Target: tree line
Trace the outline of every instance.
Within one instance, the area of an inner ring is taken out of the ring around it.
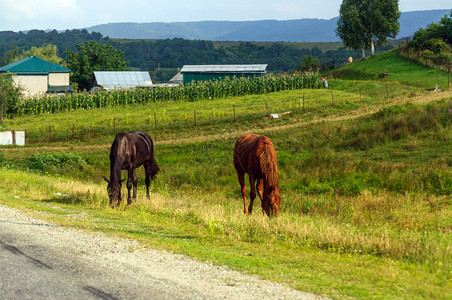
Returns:
[[[444,16],[438,23],[432,23],[425,29],[420,29],[414,34],[413,39],[403,46],[401,50],[416,53],[417,56],[430,61],[437,65],[449,64],[449,73],[450,71],[450,63],[452,60],[452,10],[449,15]]]
[[[302,49],[282,43],[254,43],[250,42],[232,43],[226,46],[215,47],[214,42],[210,41],[180,39],[180,38],[160,40],[113,40],[94,32],[90,33],[85,30],[67,30],[63,32],[35,30],[25,32],[0,31],[0,53],[1,65],[5,65],[11,62],[10,58],[16,56],[23,51],[27,51],[34,47],[43,47],[50,44],[57,46],[57,55],[64,60],[68,58],[67,50],[77,51],[77,45],[87,42],[93,42],[110,45],[120,51],[124,52],[124,60],[128,62],[127,68],[152,71],[164,68],[179,68],[186,64],[268,64],[267,71],[275,73],[293,72],[299,67],[304,57],[310,54],[319,59],[320,65],[324,68],[330,68],[345,63],[350,56],[357,57],[360,51],[341,48],[336,50],[322,51],[318,46],[311,49],[303,48]],[[385,46],[376,49],[381,52],[392,48],[392,46]]]

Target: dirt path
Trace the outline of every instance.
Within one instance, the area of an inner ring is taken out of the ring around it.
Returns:
[[[356,119],[366,115],[374,114],[384,107],[395,105],[401,105],[406,103],[419,104],[425,104],[442,99],[452,98],[452,90],[446,90],[448,91],[434,92],[426,92],[411,98],[406,97],[392,100],[388,103],[384,104],[372,105],[349,112],[347,114],[333,115],[322,118],[318,118],[310,121],[304,122],[300,121],[292,124],[270,127],[229,132],[204,136],[189,137],[185,138],[168,140],[161,140],[155,141],[155,145],[164,145],[179,144],[196,143],[224,139],[235,138],[243,134],[250,133],[277,132],[295,128],[304,127],[323,122],[335,122]],[[8,148],[7,151],[27,151],[29,150],[34,152],[39,151],[65,151],[94,150],[109,149],[112,144],[98,144],[94,145],[73,145],[63,146],[59,145],[53,146],[50,145],[46,146],[27,148]],[[0,149],[0,152],[7,150],[5,149]]]

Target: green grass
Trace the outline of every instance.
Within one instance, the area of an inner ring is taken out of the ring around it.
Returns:
[[[123,210],[112,210],[106,207],[107,200],[101,175],[108,173],[108,149],[74,151],[70,154],[41,152],[26,156],[22,168],[32,168],[37,174],[14,171],[21,167],[20,154],[12,157],[5,151],[2,163],[14,168],[1,170],[2,193],[11,197],[1,203],[46,211],[56,222],[91,230],[99,230],[138,240],[146,245],[170,250],[256,274],[265,278],[286,283],[294,287],[338,298],[346,296],[359,297],[425,297],[446,298],[451,289],[446,285],[450,278],[450,232],[452,216],[450,190],[450,180],[451,124],[447,114],[451,103],[443,101],[426,106],[391,106],[374,114],[357,119],[330,123],[313,124],[302,131],[298,128],[268,133],[277,147],[281,182],[285,187],[280,219],[269,220],[256,213],[251,217],[243,217],[239,189],[231,162],[233,138],[194,143],[175,143],[156,146],[157,160],[163,171],[152,185],[154,193],[150,203],[141,198],[139,205]],[[425,116],[433,116],[430,124],[423,123],[422,130],[415,126]],[[139,195],[143,195],[143,171],[139,169]],[[87,219],[80,221],[71,216],[88,213]],[[56,197],[57,192],[69,194],[67,198]],[[368,140],[363,149],[360,134]],[[434,186],[441,177],[443,186]],[[50,173],[64,177],[45,177]],[[35,169],[32,162],[40,162]],[[21,200],[11,198],[18,194]],[[407,120],[401,127],[400,120]],[[384,277],[388,271],[391,278]],[[71,167],[74,161],[78,168]]]
[[[343,80],[374,80],[386,82],[399,82],[403,84],[416,82],[425,82],[427,79],[431,84],[434,78],[435,79],[447,82],[447,77],[445,72],[440,70],[428,68],[419,63],[407,59],[400,55],[397,49],[394,49],[356,63],[350,64],[338,69],[332,71],[326,74],[334,78],[339,78]],[[379,78],[379,75],[386,72],[389,77]]]
[[[433,89],[438,85],[439,89],[446,90],[449,88],[448,76],[446,72],[436,69],[427,68],[420,63],[407,59],[399,54],[397,48],[352,64],[346,65],[338,69],[326,72],[322,75],[327,77],[331,89],[333,89],[361,95],[373,99],[387,99],[403,97],[414,97],[418,92]],[[387,73],[387,77],[380,77],[382,73]]]
[[[269,219],[257,214],[248,218],[242,215],[240,200],[212,194],[185,195],[175,191],[157,187],[147,203],[142,197],[134,207],[113,210],[107,207],[102,185],[95,185],[57,177],[50,177],[6,169],[2,169],[0,177],[4,184],[0,188],[3,195],[2,204],[45,213],[39,215],[63,225],[94,231],[100,231],[138,240],[144,245],[188,254],[193,257],[222,265],[287,284],[293,287],[336,298],[350,297],[403,298],[447,298],[450,294],[450,253],[447,246],[450,241],[437,224],[450,226],[450,199],[440,198],[431,199],[438,205],[433,208],[419,196],[377,195],[368,195],[364,197],[336,199],[342,206],[354,211],[361,220],[359,224],[332,215],[326,216],[314,212],[298,215],[286,211],[277,219]],[[420,216],[434,224],[434,228],[405,220]],[[367,253],[366,246],[372,244],[379,249]],[[411,253],[412,257],[403,259],[397,256],[403,253]],[[56,192],[67,193],[68,197],[57,196]],[[312,197],[311,201],[320,201],[322,197]]]
[[[22,148],[0,147],[0,203],[22,209],[66,226],[108,233],[138,240],[144,245],[169,250],[283,283],[296,288],[335,298],[424,298],[447,299],[451,297],[452,161],[452,100],[449,92],[444,94],[407,90],[403,82],[420,76],[423,71],[416,64],[411,71],[395,68],[391,77],[377,80],[331,80],[332,90],[304,90],[208,101],[148,104],[22,117],[4,121],[3,128],[24,128],[34,143]],[[244,216],[240,191],[232,161],[232,149],[238,135],[249,131],[265,134],[271,138],[277,150],[280,181],[283,186],[281,214],[278,218],[265,218],[259,212],[260,201],[256,201],[254,215]],[[114,118],[117,130],[144,129],[155,139],[156,159],[162,171],[152,183],[151,200],[144,199],[144,176],[142,168],[138,169],[139,184],[138,201],[133,206],[110,210],[102,176],[109,173],[108,153],[113,137],[112,122]],[[356,64],[375,62],[378,66],[363,67],[377,74],[389,60],[396,64],[398,58],[392,52]],[[271,113],[291,112],[278,119],[265,119],[266,103]],[[72,123],[83,129],[77,139],[71,140]],[[48,124],[54,125],[53,140],[46,139]],[[194,109],[200,114],[196,127],[190,117]],[[154,129],[153,112],[163,116]],[[232,104],[236,106],[237,120],[233,120]],[[304,93],[306,102],[304,111],[300,105]]]
[[[330,91],[324,90],[297,90],[283,92],[215,100],[203,100],[192,102],[156,102],[116,107],[109,107],[87,111],[81,110],[60,113],[29,116],[5,120],[1,127],[5,129],[26,130],[28,143],[42,143],[51,140],[58,142],[72,139],[73,133],[76,139],[82,139],[89,142],[91,136],[96,137],[90,142],[99,143],[99,139],[110,142],[114,132],[133,130],[138,126],[143,130],[156,133],[155,138],[160,139],[159,135],[160,131],[163,139],[174,138],[194,134],[198,136],[210,133],[216,133],[225,128],[253,126],[257,127],[266,126],[270,124],[277,126],[290,123],[295,119],[301,118],[308,120],[354,109],[368,105],[370,100],[366,102],[357,95],[339,91],[335,91],[333,97]],[[269,113],[278,113],[291,112],[291,118],[285,117],[271,122],[263,119],[267,114],[267,107]],[[303,111],[303,95],[305,99],[305,106]],[[234,124],[234,110],[236,120]]]

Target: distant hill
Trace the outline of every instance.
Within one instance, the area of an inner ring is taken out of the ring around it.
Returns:
[[[338,17],[327,20],[323,19],[304,19],[279,21],[275,20],[249,21],[210,21],[188,22],[177,22],[165,23],[161,22],[143,23],[113,23],[93,26],[86,29],[90,32],[98,32],[105,36],[112,38],[137,39],[153,39],[180,38],[192,40],[233,41],[262,41],[275,42],[279,41],[290,42],[334,42],[339,40],[334,31],[337,24]],[[400,32],[397,38],[412,36],[419,28],[423,28],[433,22],[437,22],[451,10],[428,10],[424,11],[403,12],[400,18]]]

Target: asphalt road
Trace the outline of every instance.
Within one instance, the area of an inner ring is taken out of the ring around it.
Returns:
[[[91,233],[60,226],[28,216],[20,211],[0,205],[0,299],[151,299],[254,299],[258,300],[271,299],[319,299],[319,296],[288,288],[283,285],[243,274],[221,266],[200,262],[185,256],[154,249],[145,249],[135,241],[119,239],[100,233]],[[67,217],[83,218],[82,214]]]
[[[159,289],[159,282],[154,280],[146,281],[137,281],[128,274],[124,274],[119,271],[83,258],[70,251],[60,251],[40,240],[39,235],[33,235],[33,231],[25,233],[19,227],[40,227],[53,225],[32,224],[0,220],[0,299],[7,299],[186,299],[187,295]]]

